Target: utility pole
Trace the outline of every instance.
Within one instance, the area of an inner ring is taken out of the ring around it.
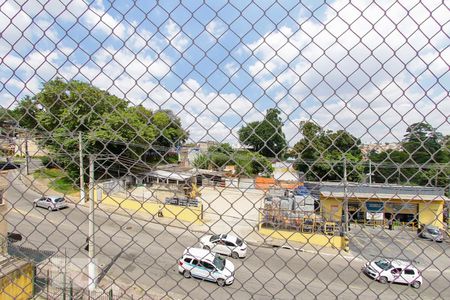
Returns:
[[[85,197],[86,199],[85,191],[84,174],[83,155],[82,136],[81,132],[79,132],[79,158],[80,178],[80,202],[83,206],[85,203]]]
[[[347,164],[345,154],[344,156],[344,160],[343,164],[344,174],[343,178],[344,188],[344,212],[344,234],[347,235],[348,233],[348,205],[347,186]]]
[[[96,267],[94,259],[95,255],[94,230],[94,182],[94,155],[90,154],[89,157],[89,229],[88,235],[89,243],[88,241],[89,260],[90,258],[89,265],[89,290],[91,291],[95,289],[96,285]]]
[[[29,175],[29,159],[28,142],[28,131],[26,131],[25,136],[25,161],[26,171],[26,175]]]
[[[369,184],[372,184],[372,177],[371,179],[372,175],[372,170],[371,161],[369,158]]]

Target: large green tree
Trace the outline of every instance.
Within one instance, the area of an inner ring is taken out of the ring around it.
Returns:
[[[12,112],[22,126],[41,136],[39,140],[40,144],[48,150],[52,159],[67,170],[71,178],[76,179],[78,175],[78,165],[76,155],[78,148],[78,132],[82,133],[84,147],[86,152],[113,157],[126,157],[135,161],[139,160],[144,161],[148,160],[148,153],[157,149],[158,155],[152,157],[162,161],[166,160],[165,156],[170,148],[181,144],[187,139],[187,134],[181,127],[181,121],[168,111],[161,111],[153,112],[142,106],[133,106],[127,101],[110,94],[85,82],[74,80],[67,82],[58,78],[44,84],[41,90],[32,97],[25,97]]]
[[[373,181],[378,182],[385,182],[403,184],[443,186],[448,186],[448,180],[450,173],[450,149],[447,138],[429,124],[424,122],[419,122],[408,126],[401,145],[401,149],[397,150],[388,150],[380,152],[370,152],[369,159],[377,165],[374,171]]]
[[[282,130],[283,123],[280,117],[280,110],[272,108],[267,110],[266,114],[263,120],[249,123],[238,131],[240,143],[252,147],[253,150],[267,157],[271,157],[282,158],[286,150],[287,144],[285,136]]]
[[[347,167],[347,180],[357,181],[361,179],[363,175],[362,154],[359,147],[361,143],[360,139],[356,138],[345,130],[339,130],[335,132],[329,130],[325,130],[317,124],[311,121],[302,121],[300,124],[300,130],[303,136],[294,146],[292,153],[297,159],[294,167],[299,171],[304,172],[308,180],[342,180],[344,173],[344,159]]]
[[[262,173],[269,175],[274,171],[271,162],[264,155],[246,150],[234,150],[229,143],[222,143],[222,144],[211,146],[206,153],[198,155],[193,164],[198,168],[211,168],[215,170],[219,170],[228,165],[236,166],[236,172],[241,176],[253,176]]]

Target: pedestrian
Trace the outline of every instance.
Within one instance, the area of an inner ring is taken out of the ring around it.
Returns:
[[[388,226],[389,230],[393,230],[393,222],[392,218],[389,218],[388,222]]]

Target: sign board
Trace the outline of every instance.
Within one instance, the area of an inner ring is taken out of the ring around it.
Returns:
[[[384,209],[384,202],[365,202],[366,206],[367,212],[375,213],[382,212]]]
[[[366,219],[369,220],[375,220],[379,221],[378,220],[382,221],[384,218],[384,213],[382,212],[366,212]]]

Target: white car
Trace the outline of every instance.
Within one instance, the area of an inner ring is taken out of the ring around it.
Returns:
[[[178,263],[178,269],[180,273],[182,273],[185,278],[195,277],[201,279],[215,282],[220,286],[230,285],[234,282],[235,268],[232,262],[224,258],[213,252],[204,249],[196,248],[187,248],[184,252]]]
[[[220,235],[206,235],[200,239],[200,247],[207,250],[211,250],[217,253],[225,255],[230,256],[235,259],[240,258],[245,258],[247,250],[247,246],[245,242],[238,238],[234,236],[227,234],[222,234]]]
[[[47,209],[50,211],[57,210],[68,207],[68,206],[64,198],[65,197],[55,196],[44,196],[40,198],[35,200],[34,201],[33,203],[34,207],[42,207]]]
[[[402,283],[410,285],[415,288],[419,288],[423,282],[423,278],[420,271],[409,262],[398,260],[379,259],[366,263],[363,268],[363,272],[372,278],[384,284],[388,282]]]

